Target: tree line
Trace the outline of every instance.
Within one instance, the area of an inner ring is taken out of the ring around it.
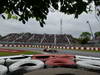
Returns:
[[[100,32],[96,32],[94,33],[94,37],[91,36],[93,35],[89,32],[82,32],[79,37],[80,38],[75,39],[78,40],[80,44],[87,44],[89,42],[87,41],[94,40],[99,37],[100,37]]]

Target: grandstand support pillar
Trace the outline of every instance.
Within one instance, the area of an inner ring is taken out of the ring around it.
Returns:
[[[68,41],[69,45],[71,45],[71,42],[67,36],[66,34],[66,37]]]
[[[56,46],[56,34],[54,34],[54,43]]]
[[[41,40],[40,44],[44,42],[43,41],[45,38],[45,33],[43,37]]]

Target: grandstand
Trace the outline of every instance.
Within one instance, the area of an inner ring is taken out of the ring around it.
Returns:
[[[25,43],[30,44],[46,44],[59,45],[63,45],[70,44],[68,45],[76,43],[75,39],[70,35],[66,34],[39,34],[25,33],[11,33],[7,35],[0,38],[0,43],[23,43],[27,44]]]

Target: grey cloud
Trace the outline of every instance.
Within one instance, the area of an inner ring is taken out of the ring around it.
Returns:
[[[71,34],[76,37],[78,37],[79,36],[81,32],[87,31],[90,32],[88,24],[86,23],[87,19],[90,23],[93,30],[93,32],[98,31],[100,31],[100,26],[94,15],[94,13],[88,14],[84,14],[86,13],[81,14],[78,19],[74,19],[74,15],[67,15],[57,12],[51,13],[51,11],[48,15],[48,19],[46,21],[46,26],[45,24],[44,28],[40,27],[39,23],[33,19],[31,19],[25,24],[21,24],[23,23],[15,20],[10,19],[12,20],[4,20],[0,18],[0,34],[5,35],[12,32],[19,32],[17,33],[21,32],[25,32],[38,33],[46,33],[55,34],[59,34],[60,32],[60,19],[62,19],[63,24],[62,22],[63,33],[70,34]]]

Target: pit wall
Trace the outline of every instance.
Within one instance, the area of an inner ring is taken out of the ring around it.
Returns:
[[[87,47],[89,46],[85,47],[80,46],[82,47],[69,46],[56,46],[42,45],[21,45],[9,44],[10,45],[6,44],[0,44],[0,47],[28,47],[32,48],[30,47],[35,48],[51,48],[56,49],[69,50],[83,50],[96,51],[100,51],[100,47]]]

